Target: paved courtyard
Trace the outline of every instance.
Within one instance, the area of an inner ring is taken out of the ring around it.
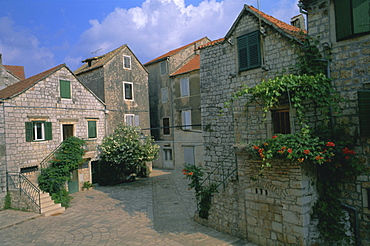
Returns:
[[[109,187],[103,186],[73,194],[71,205],[63,214],[47,217],[40,217],[35,214],[17,211],[0,211],[0,245],[130,245],[208,245],[253,245],[245,241],[197,224],[192,219],[196,206],[193,191],[187,190],[188,180],[184,180],[180,171],[171,171],[153,170],[151,177],[133,182]]]

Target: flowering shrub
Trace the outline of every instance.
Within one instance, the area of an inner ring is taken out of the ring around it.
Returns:
[[[207,219],[209,215],[209,210],[211,206],[211,198],[214,193],[217,192],[217,186],[212,184],[213,185],[207,186],[202,186],[204,173],[203,169],[199,166],[197,166],[190,164],[184,164],[183,174],[186,176],[184,177],[191,180],[191,181],[188,186],[189,190],[193,188],[194,188],[199,210],[199,216],[202,218]]]

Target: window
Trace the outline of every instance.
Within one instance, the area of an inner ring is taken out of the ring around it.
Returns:
[[[123,67],[126,69],[131,69],[131,57],[126,55],[123,55]]]
[[[191,110],[183,110],[182,113],[182,130],[190,130],[192,129],[191,124]]]
[[[291,133],[290,122],[289,109],[284,109],[280,110],[275,110],[271,111],[272,118],[273,124],[273,131],[276,135],[276,133],[287,134]]]
[[[163,149],[164,159],[165,161],[169,161],[172,160],[172,149]]]
[[[257,31],[237,38],[239,65],[239,70],[242,71],[250,69],[259,67],[261,66],[260,47],[259,32]]]
[[[167,63],[166,61],[162,61],[160,64],[160,73],[162,76],[167,74]]]
[[[52,124],[51,122],[39,121],[34,121],[30,122],[25,122],[26,132],[26,141],[28,142],[35,141],[52,140]]]
[[[133,85],[132,83],[124,82],[124,99],[127,100],[133,100]]]
[[[165,135],[169,135],[170,133],[170,123],[169,118],[163,118],[163,134]]]
[[[370,0],[334,0],[335,7],[335,11],[336,31],[337,40],[342,40],[361,34],[370,32],[370,17],[369,13],[370,9]]]
[[[129,114],[125,114],[124,116],[124,120],[127,125],[134,126],[139,126],[140,124],[140,120],[139,115]]]
[[[180,87],[181,95],[182,97],[187,96],[191,95],[190,94],[189,85],[189,78],[182,78],[180,81]]]
[[[60,80],[60,97],[64,99],[71,99],[71,92],[70,81]]]
[[[168,101],[168,89],[166,86],[165,88],[161,88],[161,99],[162,103],[167,103]]]
[[[370,137],[370,90],[368,91],[358,91],[358,103],[359,115],[359,119],[360,135],[363,137]]]
[[[88,120],[88,138],[97,138],[97,121],[90,120],[89,122]]]

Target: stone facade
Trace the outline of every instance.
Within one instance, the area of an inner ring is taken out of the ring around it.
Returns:
[[[202,141],[201,134],[196,135],[195,133],[187,132],[182,131],[178,126],[182,125],[180,111],[186,109],[191,109],[187,106],[194,106],[191,113],[194,124],[200,124],[199,97],[199,93],[196,92],[199,74],[195,73],[189,75],[190,81],[194,87],[193,96],[196,106],[191,105],[188,97],[179,98],[179,81],[180,77],[189,76],[185,74],[172,77],[171,75],[175,73],[193,59],[197,54],[197,48],[211,41],[206,37],[192,43],[171,51],[144,64],[149,72],[149,86],[150,108],[151,132],[156,144],[160,145],[160,151],[158,159],[153,162],[153,166],[160,168],[172,169],[177,168],[181,169],[184,162],[184,147],[194,147],[195,157],[195,164],[202,161],[202,153],[199,149],[199,141]],[[170,134],[164,133],[163,128],[163,119],[168,119],[168,124],[170,127]],[[167,90],[168,100],[163,100],[163,96],[164,90]],[[200,130],[197,126],[195,129]]]
[[[12,73],[7,69],[6,68],[2,63],[2,54],[0,54],[0,90],[1,90],[6,87],[15,83],[19,82],[21,79],[16,76],[16,75]]]
[[[350,36],[343,40],[337,39],[336,28],[335,1],[327,0],[307,1],[302,1],[307,12],[308,32],[311,37],[318,39],[320,43],[320,47],[323,51],[326,49],[330,50],[332,59],[329,63],[330,74],[335,88],[347,102],[341,104],[341,115],[336,115],[334,118],[335,123],[344,125],[349,133],[355,137],[357,142],[355,149],[356,153],[360,155],[362,161],[368,166],[370,165],[370,138],[361,135],[359,120],[358,91],[369,91],[370,87],[370,34],[366,33]],[[362,245],[370,245],[370,211],[368,201],[368,194],[367,190],[370,186],[370,177],[366,175],[358,177],[356,183],[343,183],[343,202],[352,208],[358,213],[359,237],[359,243]]]
[[[13,95],[3,97],[0,106],[0,111],[1,115],[0,120],[0,137],[4,140],[0,157],[1,165],[1,191],[3,195],[6,190],[4,184],[5,172],[14,173],[22,172],[22,169],[35,166],[38,170],[40,162],[60,144],[66,136],[68,128],[68,135],[72,135],[80,138],[86,141],[89,147],[86,158],[90,160],[97,158],[96,147],[101,141],[105,134],[105,107],[103,103],[83,85],[65,65],[60,65],[43,73],[39,74],[13,85],[12,89],[22,88],[19,92]],[[27,139],[26,124],[29,122],[43,122],[42,129],[44,136],[39,141]],[[71,97],[70,99],[61,98],[60,93],[60,80],[69,81]],[[89,139],[88,130],[88,120],[96,121],[96,137]],[[85,181],[91,181],[91,175],[90,171],[83,171],[79,173]],[[51,124],[51,137],[47,141],[46,134],[46,121]],[[4,96],[10,87],[0,91]],[[23,88],[26,83],[27,88]]]
[[[111,134],[118,124],[126,123],[141,127],[143,129],[150,129],[148,83],[148,73],[145,68],[136,57],[127,45],[123,45],[118,48],[104,55],[97,57],[89,58],[84,61],[87,63],[75,71],[77,77],[101,99],[106,105],[107,134]],[[125,91],[124,84],[132,85],[132,98],[128,99],[125,98]],[[148,135],[149,130],[145,130],[143,134]],[[123,63],[127,62],[126,67]]]

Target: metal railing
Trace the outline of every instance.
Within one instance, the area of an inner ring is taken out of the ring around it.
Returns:
[[[20,174],[19,175],[19,184],[20,194],[22,197],[22,194],[26,195],[29,199],[35,206],[37,211],[34,212],[42,213],[41,212],[41,190],[30,181],[24,175]]]
[[[50,162],[49,161],[53,158],[55,153],[61,146],[63,142],[61,142],[53,151],[40,162],[40,170],[46,168],[50,165]]]
[[[26,196],[33,206],[30,206],[34,212],[39,213],[41,213],[41,190],[30,181],[23,174],[17,173],[8,173],[7,171],[7,186],[8,190],[10,189],[14,189],[19,190],[19,194],[21,198],[22,197]]]
[[[208,173],[208,175],[203,181],[200,186],[209,185],[207,186],[215,185],[216,190],[217,189],[222,185],[223,185],[223,189],[225,189],[227,180],[235,173],[237,172],[237,162],[235,158],[234,159],[234,165],[229,168],[225,168],[224,163],[224,161],[236,152],[233,149],[227,156],[222,159],[216,167],[214,167],[212,171]],[[218,180],[214,179],[211,179],[212,176],[216,175],[216,171],[221,177],[222,178]]]

